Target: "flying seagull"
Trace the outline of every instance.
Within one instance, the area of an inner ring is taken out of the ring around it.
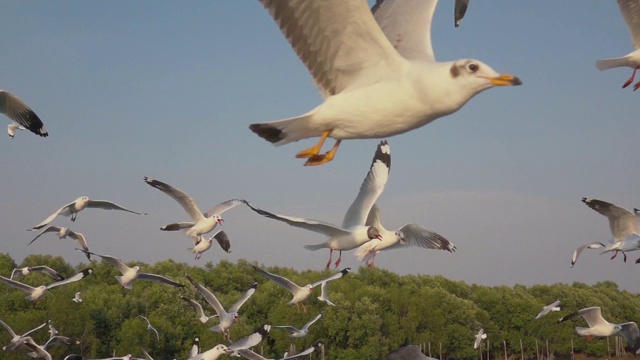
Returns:
[[[213,308],[218,316],[220,323],[210,329],[215,332],[222,332],[226,340],[229,340],[229,335],[230,329],[239,319],[238,311],[243,304],[252,296],[256,289],[258,284],[255,281],[250,288],[245,293],[245,294],[232,305],[227,312],[214,294],[196,281],[187,274],[185,274],[188,280],[193,284],[196,289]]]
[[[460,24],[464,17],[467,10],[469,4],[469,0],[455,0],[454,11],[454,25],[456,28],[460,26]]]
[[[299,152],[295,157],[308,159],[305,165],[319,165],[332,160],[342,140],[347,139],[385,138],[418,128],[438,118],[455,112],[479,92],[495,86],[522,84],[517,77],[498,73],[482,62],[470,59],[444,62],[436,62],[431,43],[430,29],[437,0],[379,0],[370,11],[366,2],[361,0],[261,0],[300,59],[306,66],[322,93],[325,102],[303,115],[271,122],[250,124],[250,130],[275,145],[282,145],[308,138],[321,137],[315,146]],[[319,154],[323,144],[328,137],[336,139],[335,146],[325,154]]]
[[[190,249],[192,253],[196,254],[195,259],[196,260],[200,259],[202,254],[208,250],[212,244],[214,238],[225,252],[229,253],[230,245],[230,241],[227,235],[224,231],[220,230],[210,238],[202,237],[200,241],[194,246]]]
[[[198,337],[196,337],[193,342],[190,350],[189,355],[190,358],[195,356],[200,353],[200,341]]]
[[[165,193],[179,203],[191,218],[192,222],[183,222],[175,223],[163,226],[160,230],[169,231],[175,231],[187,228],[186,235],[195,239],[196,245],[200,240],[202,235],[208,233],[214,229],[218,223],[222,225],[223,220],[221,214],[230,209],[242,203],[240,200],[235,199],[229,200],[219,204],[203,213],[201,212],[194,199],[185,192],[160,181],[146,177],[144,177],[144,181],[151,186]]]
[[[71,300],[78,304],[83,302],[83,299],[81,297],[82,292],[76,292],[76,293],[73,299]]]
[[[606,245],[602,243],[598,242],[594,242],[594,243],[583,244],[576,248],[572,256],[571,265],[571,267],[573,267],[577,261],[578,258],[582,252],[586,249],[593,249],[602,248],[606,247]]]
[[[94,269],[88,268],[70,277],[63,280],[52,283],[47,285],[43,285],[35,288],[29,285],[22,283],[0,276],[0,281],[10,286],[28,293],[31,294],[25,298],[31,301],[36,301],[42,297],[49,290],[55,287],[78,281],[92,273]]]
[[[631,351],[634,355],[640,348],[640,331],[636,322],[629,322],[618,324],[611,323],[604,319],[602,316],[600,307],[587,307],[579,310],[563,317],[558,322],[562,322],[573,319],[577,317],[583,317],[589,327],[576,327],[575,329],[578,334],[584,336],[588,336],[605,337],[613,335],[620,334],[624,337],[627,342],[627,346],[624,350]]]
[[[277,326],[275,325],[271,327],[281,329],[288,331],[290,333],[288,337],[296,338],[300,338],[305,336],[308,335],[309,331],[309,327],[312,325],[321,318],[322,314],[323,313],[319,313],[317,316],[310,321],[305,324],[301,329],[296,328],[292,326]]]
[[[16,132],[16,130],[25,130],[25,128],[21,125],[15,122],[11,122],[7,127],[7,131],[8,135],[12,140],[15,136]]]
[[[559,308],[560,300],[556,300],[556,301],[550,304],[543,307],[542,312],[541,310],[535,318],[536,319],[538,319],[544,316],[553,311],[559,311],[561,310],[560,306]]]
[[[378,206],[374,204],[371,209],[364,225],[378,228],[383,239],[379,242],[370,241],[360,246],[354,253],[359,261],[365,261],[370,268],[373,268],[376,255],[383,250],[388,249],[399,249],[411,247],[419,247],[427,249],[445,250],[449,252],[455,252],[456,246],[444,237],[417,224],[407,224],[394,231],[387,230],[380,222],[380,211]]]
[[[601,71],[619,67],[630,67],[634,70],[631,76],[623,85],[622,88],[625,88],[631,84],[634,80],[636,72],[640,67],[640,5],[637,0],[618,0],[617,2],[621,13],[630,34],[635,50],[631,52],[623,57],[599,60],[596,63],[597,69]],[[634,91],[640,88],[640,82],[637,82],[634,86]]]
[[[89,251],[88,245],[86,240],[83,234],[78,232],[73,231],[65,227],[58,227],[53,225],[49,225],[43,229],[40,233],[31,240],[27,245],[31,245],[34,241],[44,234],[46,233],[53,232],[57,233],[59,239],[64,239],[68,236],[73,239],[77,241],[83,250]],[[90,255],[85,252],[85,254],[89,260],[91,260]]]
[[[139,317],[143,318],[147,323],[147,329],[153,331],[155,334],[158,341],[159,341],[159,334],[157,330],[158,329],[155,329],[150,322],[147,317],[143,316],[144,315],[139,315]]]
[[[132,283],[136,280],[145,280],[178,287],[184,287],[184,285],[171,280],[163,276],[154,274],[140,272],[140,266],[129,267],[121,260],[112,256],[89,252],[89,254],[98,256],[102,258],[102,260],[116,267],[122,274],[122,276],[115,276],[122,287],[131,290],[132,288]],[[84,252],[81,248],[76,250]]]
[[[292,293],[293,297],[287,304],[288,305],[296,304],[299,313],[299,305],[301,304],[306,314],[306,308],[303,302],[306,298],[310,296],[316,286],[320,285],[327,282],[338,279],[348,274],[352,269],[348,267],[326,278],[304,286],[304,288],[296,284],[287,278],[274,274],[268,272],[256,266],[252,265],[253,268],[267,278]]]
[[[5,346],[3,346],[2,350],[7,351],[12,351],[16,349],[21,346],[20,340],[28,336],[32,333],[46,326],[50,321],[45,322],[38,326],[28,331],[21,335],[16,334],[14,330],[7,324],[0,319],[0,323],[9,334],[12,338],[9,344]]]
[[[181,296],[181,299],[188,303],[195,308],[198,316],[199,314],[199,319],[203,324],[207,322],[212,318],[214,318],[218,316],[217,314],[210,316],[205,315],[202,305],[196,301],[192,299],[188,298],[184,296]]]
[[[60,208],[39,224],[31,228],[30,231],[38,230],[46,226],[58,215],[71,216],[71,221],[75,221],[78,212],[86,208],[95,208],[107,210],[119,210],[141,215],[146,215],[146,213],[140,213],[126,209],[112,202],[104,200],[90,200],[87,196],[83,196]]]
[[[224,354],[230,354],[237,351],[248,349],[257,345],[264,339],[270,330],[271,326],[269,325],[264,325],[260,327],[253,333],[237,341],[232,343],[227,346],[223,344],[219,344],[207,351],[192,356],[187,360],[215,360]]]
[[[5,90],[0,90],[0,113],[4,114],[15,123],[20,124],[17,126],[10,124],[8,130],[9,136],[13,139],[13,132],[11,126],[14,129],[22,127],[27,129],[37,135],[43,137],[47,137],[48,133],[41,120],[29,106],[21,99],[15,95]]]
[[[266,217],[287,223],[289,225],[320,233],[330,237],[325,242],[313,245],[306,245],[305,248],[313,251],[329,247],[330,253],[326,268],[330,267],[334,250],[338,250],[340,254],[335,264],[336,269],[341,261],[342,251],[353,249],[373,239],[383,240],[379,230],[373,226],[365,225],[370,210],[384,189],[389,175],[391,158],[390,153],[390,148],[387,141],[381,141],[377,147],[369,171],[366,176],[355,199],[344,216],[342,227],[321,221],[288,216],[275,214],[255,207],[245,200],[245,202],[252,210]]]
[[[640,210],[633,208],[633,212],[629,210],[605,201],[583,197],[582,202],[590,208],[602,215],[608,218],[612,237],[612,244],[606,247],[603,252],[616,251],[611,259],[614,259],[619,251],[623,253],[625,263],[627,258],[625,252],[632,251],[640,249],[639,236],[640,238]],[[640,261],[640,258],[636,261]]]
[[[312,346],[297,354],[288,356],[286,353],[282,358],[274,359],[267,359],[249,349],[246,349],[238,351],[238,354],[244,358],[250,360],[286,360],[296,358],[307,355],[312,354],[315,350],[315,346]]]
[[[33,272],[40,272],[50,276],[55,280],[58,281],[64,280],[64,278],[57,272],[51,268],[47,266],[41,265],[43,266],[29,266],[21,268],[17,268],[13,270],[10,279],[13,280],[14,278],[27,276]]]
[[[480,345],[483,339],[486,339],[487,335],[484,331],[484,330],[482,327],[475,336],[475,339],[473,347],[475,349],[477,349]]]
[[[318,298],[318,300],[319,300],[326,303],[331,306],[337,306],[329,299],[328,290],[328,282],[323,282],[321,285],[321,294]]]

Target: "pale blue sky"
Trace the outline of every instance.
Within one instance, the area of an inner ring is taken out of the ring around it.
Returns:
[[[378,140],[345,141],[333,163],[308,169],[293,154],[314,143],[313,139],[276,148],[249,131],[248,124],[299,115],[322,102],[308,74],[268,14],[257,1],[192,1],[186,6],[176,2],[147,0],[134,2],[38,1],[4,1],[0,15],[3,31],[0,55],[0,88],[11,91],[29,103],[46,124],[51,137],[43,139],[22,131],[14,140],[0,136],[0,161],[3,190],[0,211],[1,250],[19,261],[30,253],[60,255],[74,264],[84,259],[71,240],[59,241],[52,233],[25,247],[34,234],[26,231],[58,208],[82,195],[112,201],[150,215],[142,216],[89,209],[79,214],[76,224],[61,216],[53,223],[84,233],[93,251],[150,263],[170,258],[193,265],[238,258],[301,269],[323,269],[329,251],[309,252],[302,245],[320,242],[324,237],[263,218],[241,206],[225,214],[224,228],[232,239],[232,254],[213,248],[197,262],[187,250],[191,243],[183,234],[159,232],[159,226],[188,218],[175,201],[142,182],[144,175],[159,179],[190,193],[204,210],[229,198],[245,198],[270,211],[340,223],[366,174]],[[629,68],[599,72],[593,64],[600,58],[626,55],[633,47],[615,1],[473,1],[460,28],[453,29],[453,1],[441,1],[436,11],[432,34],[437,59],[477,58],[500,72],[515,74],[525,83],[520,87],[491,89],[473,98],[461,111],[414,131],[388,139],[392,149],[391,176],[380,202],[384,225],[393,229],[413,221],[441,234],[459,247],[455,254],[417,249],[382,253],[375,264],[401,274],[440,274],[455,280],[488,285],[614,281],[634,292],[640,291],[640,265],[632,264],[640,253],[630,253],[626,264],[593,251],[584,254],[573,269],[569,268],[571,253],[580,243],[609,240],[607,220],[579,202],[583,195],[628,207],[639,207],[637,143],[640,126],[636,112],[640,94],[620,87],[632,72]],[[344,254],[343,265],[358,266],[351,252]]]

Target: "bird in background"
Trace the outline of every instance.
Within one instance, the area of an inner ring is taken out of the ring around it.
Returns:
[[[59,227],[52,225],[45,227],[45,228],[26,245],[30,245],[41,236],[46,233],[53,232],[57,233],[59,239],[64,239],[68,236],[74,240],[76,240],[81,247],[85,251],[85,255],[89,259],[87,260],[92,261],[88,252],[89,250],[87,241],[83,234],[78,232],[73,231],[66,227]]]
[[[621,87],[626,88],[634,81],[637,70],[640,69],[640,3],[636,0],[617,0],[619,9],[629,31],[633,45],[636,49],[623,57],[597,60],[596,65],[597,69],[602,71],[618,67],[629,67],[633,69],[632,75]],[[633,86],[634,91],[640,89],[640,81]]]
[[[150,330],[154,332],[158,342],[159,340],[159,334],[156,328],[153,326],[152,325],[148,318],[142,315],[139,315],[139,318],[140,317],[146,321],[147,325],[147,330]]]
[[[47,137],[48,133],[43,123],[33,110],[21,99],[15,95],[5,90],[0,90],[0,112],[12,120],[12,123],[8,125],[8,134],[10,138],[14,137],[16,129],[27,129],[33,133],[42,137]]]
[[[42,265],[40,266],[28,266],[21,268],[17,268],[13,270],[10,279],[12,280],[19,277],[25,277],[34,272],[38,272],[43,273],[49,276],[55,280],[60,281],[66,279],[58,273],[58,272],[51,268],[47,266]]]
[[[309,332],[309,327],[319,320],[323,314],[322,312],[315,317],[304,325],[303,327],[299,329],[295,327],[286,325],[278,325],[280,326],[272,325],[273,328],[281,329],[285,330],[289,332],[289,337],[295,338],[299,338],[307,336]]]
[[[538,319],[544,316],[553,311],[560,311],[561,309],[559,305],[561,301],[560,300],[556,300],[556,301],[550,304],[543,307],[543,308],[534,319]]]
[[[9,286],[28,293],[29,294],[25,299],[32,301],[36,301],[46,294],[49,290],[58,286],[67,284],[78,281],[89,275],[93,272],[94,269],[88,268],[68,278],[46,285],[42,285],[38,287],[33,287],[29,285],[22,283],[0,276],[0,282],[4,283]]]

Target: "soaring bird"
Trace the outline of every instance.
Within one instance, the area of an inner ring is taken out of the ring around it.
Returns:
[[[304,286],[302,287],[298,285],[286,278],[266,271],[256,266],[252,265],[253,268],[268,279],[274,282],[288,291],[294,296],[287,304],[288,305],[296,304],[299,313],[300,309],[299,307],[301,304],[306,314],[306,308],[303,301],[310,296],[316,286],[321,285],[330,281],[338,279],[348,274],[352,269],[348,267],[326,278]]]
[[[158,342],[159,340],[159,334],[157,330],[152,325],[148,318],[142,315],[140,315],[138,316],[142,318],[146,321],[147,325],[147,329],[153,331],[155,334]]]
[[[299,338],[304,337],[309,334],[309,327],[319,320],[323,313],[319,313],[318,315],[308,322],[301,328],[299,329],[292,326],[285,325],[283,326],[277,326],[275,325],[271,327],[285,330],[289,332],[289,337],[295,338]]]
[[[224,231],[220,230],[211,237],[210,238],[202,237],[200,241],[191,248],[192,253],[196,254],[195,259],[196,260],[200,259],[202,254],[210,248],[214,238],[225,252],[229,253],[230,245],[230,241],[227,235]]]
[[[560,301],[561,300],[556,300],[556,301],[550,304],[543,307],[543,308],[534,319],[538,319],[544,316],[553,311],[559,311],[562,309],[559,307]]]
[[[475,349],[477,349],[480,345],[483,339],[486,339],[487,335],[484,331],[484,330],[482,327],[475,336],[475,339],[473,347]]]
[[[29,285],[22,283],[0,276],[0,281],[10,286],[23,291],[30,294],[25,298],[31,301],[36,301],[46,294],[47,291],[53,288],[58,286],[67,284],[78,281],[92,273],[94,269],[88,268],[70,277],[63,280],[59,281],[46,285],[42,285],[38,287],[33,287]]]
[[[47,137],[48,133],[43,123],[31,108],[21,99],[15,95],[5,90],[0,90],[0,112],[10,118],[14,122],[8,126],[8,133],[11,138],[13,138],[15,128],[16,129],[23,129],[25,128],[37,135],[43,137]],[[16,122],[18,125],[14,125]]]
[[[631,84],[634,80],[636,72],[640,67],[640,2],[637,0],[617,0],[620,11],[629,31],[635,50],[631,52],[623,57],[598,60],[596,64],[597,69],[601,71],[619,67],[630,67],[634,70],[631,76],[623,85],[622,88],[625,88]],[[634,91],[640,88],[640,81],[634,85]]]
[[[249,128],[259,136],[276,145],[282,145],[308,138],[321,137],[315,146],[299,152],[295,157],[308,159],[305,165],[319,165],[332,160],[342,140],[349,139],[384,138],[407,132],[427,124],[440,117],[454,113],[479,92],[495,86],[520,85],[521,81],[516,77],[499,73],[478,60],[466,59],[444,62],[436,62],[431,43],[431,23],[437,0],[379,0],[370,11],[365,0],[261,0],[300,59],[306,66],[322,93],[325,102],[301,116],[271,122],[251,124]],[[325,154],[319,154],[323,144],[328,137],[336,139],[335,146]]]
[[[83,250],[89,251],[88,244],[83,234],[78,232],[73,231],[66,227],[58,227],[53,225],[49,225],[43,229],[40,233],[31,240],[27,245],[31,245],[34,241],[44,234],[51,232],[57,232],[59,239],[64,239],[68,236],[73,239],[76,240]],[[89,260],[91,260],[90,256],[86,251],[85,254]]]
[[[232,305],[227,312],[214,294],[196,281],[187,274],[185,274],[188,280],[195,286],[197,290],[214,309],[218,316],[220,323],[210,329],[215,332],[221,332],[228,341],[229,335],[230,328],[239,320],[239,315],[238,313],[241,306],[252,296],[256,289],[258,284],[255,281],[250,288],[245,293],[245,294]]]
[[[39,224],[29,229],[31,231],[38,230],[48,225],[57,215],[71,216],[71,222],[76,220],[77,213],[86,208],[96,208],[106,210],[119,210],[141,215],[146,215],[146,213],[141,213],[126,209],[112,202],[104,200],[91,200],[87,196],[83,196],[60,208]]]
[[[24,277],[34,272],[40,272],[50,276],[57,281],[65,280],[58,272],[47,266],[41,265],[43,266],[28,266],[21,268],[17,268],[13,270],[10,279],[12,280],[18,277]]]
[[[245,202],[252,210],[266,217],[287,223],[289,225],[320,233],[330,237],[325,242],[313,245],[306,245],[305,248],[313,251],[329,247],[330,255],[325,268],[329,268],[332,261],[333,250],[337,250],[341,253],[335,264],[336,269],[341,261],[342,251],[353,249],[373,239],[383,240],[378,228],[366,224],[366,220],[372,207],[384,189],[389,175],[391,158],[390,153],[390,148],[387,141],[381,141],[377,147],[368,173],[364,180],[356,197],[344,216],[342,226],[339,226],[316,220],[280,215],[257,208],[246,201]]]
[[[89,252],[89,254],[98,256],[102,258],[102,260],[116,267],[122,274],[122,276],[115,276],[122,287],[131,290],[132,288],[132,283],[136,280],[144,280],[169,285],[176,287],[183,287],[185,286],[160,275],[140,272],[140,266],[129,267],[121,260],[112,256]],[[86,252],[80,249],[75,250]]]
[[[2,350],[7,351],[12,351],[16,349],[21,346],[20,340],[28,336],[32,333],[36,331],[45,327],[49,322],[48,321],[28,331],[21,335],[19,335],[7,324],[0,319],[0,324],[7,331],[12,338],[8,345],[3,346]]]
[[[365,225],[378,228],[383,239],[379,242],[371,241],[363,244],[355,251],[354,255],[361,261],[365,261],[370,268],[374,267],[375,258],[378,253],[386,249],[398,249],[405,248],[412,246],[430,249],[445,250],[451,252],[455,252],[456,246],[445,238],[437,233],[431,231],[417,224],[407,224],[395,231],[391,231],[384,228],[380,221],[380,210],[375,203],[371,209]]]
[[[146,177],[144,177],[144,181],[151,186],[165,193],[179,203],[191,218],[192,222],[180,222],[166,225],[160,228],[165,231],[175,231],[187,228],[186,235],[193,238],[196,244],[200,242],[202,235],[208,233],[214,229],[218,223],[222,225],[223,220],[221,216],[222,213],[242,203],[242,201],[235,199],[229,200],[219,204],[203,213],[202,213],[192,197],[183,191],[173,187],[170,185],[160,181]]]

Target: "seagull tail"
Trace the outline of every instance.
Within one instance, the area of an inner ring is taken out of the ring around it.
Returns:
[[[312,112],[296,117],[265,123],[257,123],[249,125],[249,129],[264,139],[277,146],[283,145],[292,142],[307,138],[320,136],[322,132],[311,128],[309,122],[312,116]]]
[[[601,71],[606,70],[613,68],[620,67],[629,66],[629,62],[627,58],[628,57],[622,57],[620,58],[616,58],[597,60],[596,65],[597,69]]]
[[[211,331],[218,332],[222,332],[221,327],[220,329],[220,325],[216,325],[216,326],[210,328]]]
[[[314,251],[326,248],[328,248],[327,244],[325,243],[320,243],[322,244],[309,245],[305,245],[304,248],[308,250]]]

